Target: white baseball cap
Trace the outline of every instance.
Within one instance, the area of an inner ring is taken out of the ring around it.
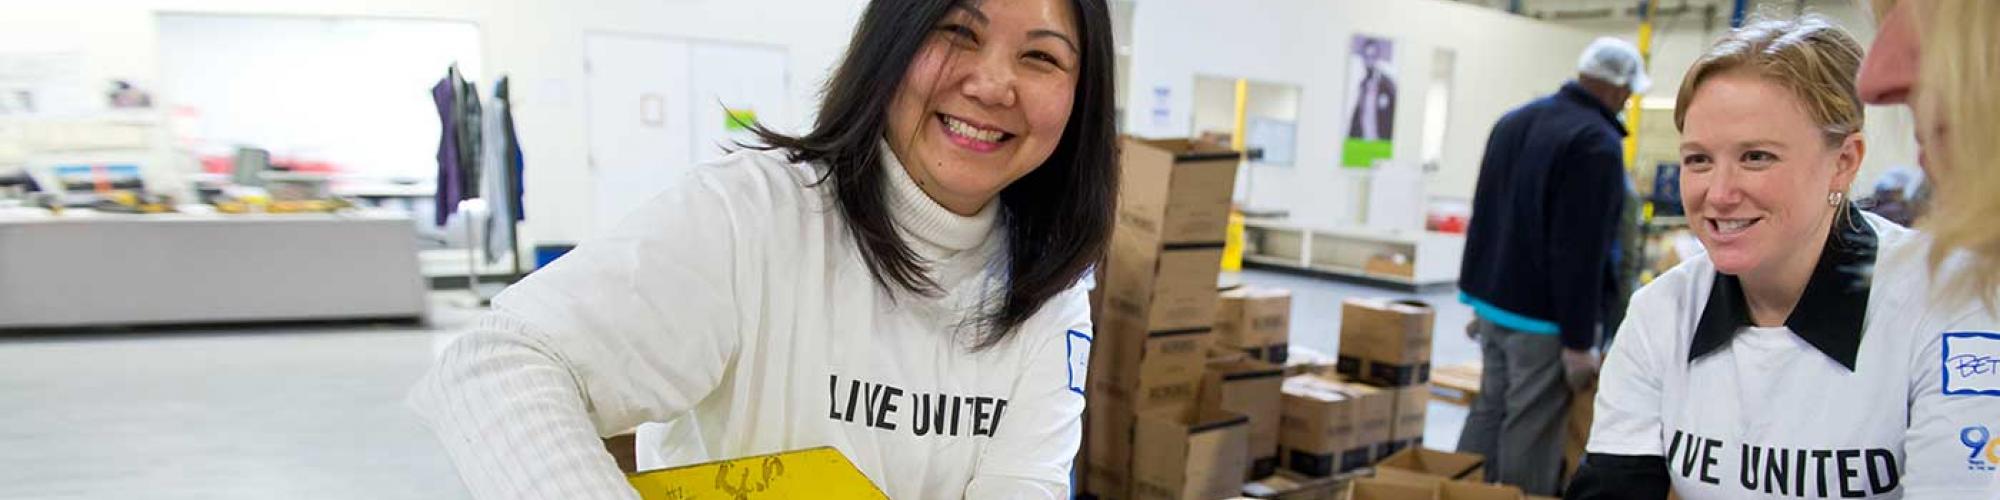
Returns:
[[[1592,77],[1606,82],[1626,87],[1635,93],[1642,93],[1649,89],[1652,82],[1645,72],[1644,64],[1637,48],[1630,43],[1616,37],[1600,37],[1593,41],[1583,52],[1579,59],[1578,66],[1579,74]]]

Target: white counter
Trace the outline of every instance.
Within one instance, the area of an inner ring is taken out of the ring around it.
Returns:
[[[333,214],[178,214],[132,215],[71,211],[60,217],[27,210],[0,211],[0,328],[15,328],[307,320],[419,318],[425,314],[427,286],[419,271],[415,237],[406,216],[372,212]]]

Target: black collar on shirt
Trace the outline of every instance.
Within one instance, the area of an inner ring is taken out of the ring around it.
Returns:
[[[1617,119],[1617,112],[1611,109],[1601,100],[1575,81],[1568,81],[1560,89],[1556,95],[1576,102],[1595,111],[1606,120],[1621,138],[1628,135],[1625,125]]]
[[[1800,299],[1785,322],[1785,326],[1820,351],[1852,371],[1855,367],[1871,285],[1870,275],[1875,261],[1877,245],[1876,236],[1857,208],[1848,205],[1845,222],[1836,223]],[[1689,363],[1726,345],[1742,327],[1753,326],[1739,278],[1718,272],[1696,328],[1688,359]]]

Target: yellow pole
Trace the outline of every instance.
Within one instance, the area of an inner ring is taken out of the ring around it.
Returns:
[[[1244,248],[1244,219],[1239,210],[1232,206],[1226,230],[1223,260],[1221,267],[1224,276],[1217,278],[1225,284],[1240,283],[1240,277],[1236,277],[1242,268]],[[1231,136],[1231,148],[1239,153],[1246,151],[1246,127],[1248,88],[1247,79],[1240,78],[1235,81],[1234,121]]]
[[[1627,104],[1627,125],[1628,133],[1624,142],[1624,158],[1628,171],[1636,175],[1639,167],[1636,163],[1636,158],[1643,107],[1641,103],[1644,96],[1634,93]],[[1654,30],[1654,19],[1657,12],[1658,0],[1645,1],[1645,10],[1641,15],[1638,33],[1637,47],[1640,53],[1642,62],[1641,71],[1647,71],[1650,66],[1650,52]]]

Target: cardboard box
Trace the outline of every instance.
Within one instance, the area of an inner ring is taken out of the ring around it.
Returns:
[[[1390,454],[1406,448],[1421,447],[1424,436],[1427,413],[1430,400],[1430,388],[1424,384],[1389,390],[1393,395],[1392,411],[1394,416],[1391,426],[1391,434],[1387,449]]]
[[[1414,279],[1414,262],[1405,255],[1401,254],[1378,254],[1370,257],[1364,264],[1364,272],[1368,274],[1403,278],[1408,279]]]
[[[1395,364],[1376,361],[1369,361],[1343,355],[1337,362],[1334,372],[1345,378],[1365,381],[1383,387],[1398,387],[1428,384],[1432,378],[1432,366],[1428,363],[1404,364]]]
[[[1524,494],[1519,488],[1510,485],[1488,484],[1472,482],[1447,482],[1441,484],[1437,496],[1437,500],[1523,500]]]
[[[1130,230],[1139,233],[1154,246],[1182,243],[1222,242],[1224,238],[1240,153],[1218,145],[1197,143],[1182,139],[1146,140],[1127,137],[1122,142],[1120,163],[1122,171],[1117,222],[1120,231]]]
[[[1248,442],[1246,448],[1246,460],[1250,465],[1245,471],[1244,480],[1250,480],[1268,476],[1278,469],[1279,421],[1282,407],[1281,388],[1283,380],[1281,368],[1275,365],[1251,359],[1224,359],[1209,361],[1202,388],[1199,406],[1217,408],[1245,416],[1248,420]]]
[[[1380,298],[1351,298],[1343,301],[1340,336],[1341,355],[1389,363],[1409,363],[1428,362],[1430,355],[1430,341],[1435,312],[1428,304],[1413,300],[1392,300]]]
[[[1390,436],[1393,417],[1393,393],[1377,388],[1311,375],[1287,377],[1283,390],[1285,394],[1285,414],[1281,420],[1281,454],[1285,468],[1315,477],[1366,467],[1382,455]]]
[[[1388,386],[1398,387],[1428,383],[1434,310],[1420,301],[1352,298],[1343,302],[1340,336],[1338,369],[1342,374]]]
[[[1425,486],[1377,478],[1362,478],[1350,482],[1346,497],[1350,500],[1433,500],[1438,488],[1434,486]]]
[[[699,464],[628,475],[627,479],[644,500],[707,498],[742,498],[745,494],[755,492],[759,498],[830,499],[887,499],[886,495],[842,455],[831,446]]]
[[[1484,458],[1478,454],[1438,451],[1418,447],[1403,450],[1385,458],[1375,465],[1376,477],[1408,482],[1437,483],[1462,480],[1475,482],[1484,480]]]
[[[1109,271],[1105,278],[1104,304],[1106,320],[1117,317],[1130,319],[1149,331],[1162,331],[1212,327],[1215,320],[1217,301],[1217,280],[1220,270],[1223,249],[1221,244],[1161,247],[1121,227],[1113,232]]]
[[[1245,286],[1222,293],[1219,298],[1218,313],[1215,324],[1218,344],[1247,352],[1254,358],[1278,364],[1285,364],[1290,335],[1290,312],[1292,300],[1290,290]]]
[[[1236,496],[1244,482],[1242,472],[1249,466],[1246,455],[1249,426],[1247,417],[1217,408],[1198,408],[1178,415],[1167,412],[1142,413],[1139,417],[1134,437],[1133,476],[1133,499],[1229,498]]]
[[[1199,395],[1206,355],[1213,335],[1205,329],[1158,332],[1147,332],[1118,318],[1099,325],[1094,342],[1090,378],[1087,395],[1093,403],[1106,399],[1116,400],[1137,411],[1166,408],[1181,409],[1191,406]]]
[[[1271,476],[1246,484],[1242,491],[1243,496],[1251,498],[1281,500],[1336,500],[1341,498],[1348,482],[1353,480],[1353,476],[1347,475],[1319,478],[1308,476],[1287,470],[1280,470]]]
[[[1093,398],[1086,409],[1084,448],[1086,452],[1084,482],[1082,490],[1101,499],[1109,500],[1129,498],[1132,485],[1131,471],[1136,415],[1131,408],[1116,401]]]
[[[1390,391],[1357,383],[1344,383],[1345,390],[1354,401],[1354,439],[1348,454],[1355,454],[1364,449],[1370,451],[1369,459],[1359,464],[1351,463],[1345,453],[1341,467],[1351,470],[1388,455],[1385,451],[1390,440],[1394,418],[1394,394]]]
[[[1342,467],[1344,454],[1355,447],[1354,434],[1354,402],[1336,381],[1312,375],[1286,377],[1282,387],[1283,406],[1280,427],[1281,454],[1285,468],[1309,477],[1326,477],[1349,469]],[[1366,460],[1373,451],[1363,451],[1356,457],[1357,462]]]

